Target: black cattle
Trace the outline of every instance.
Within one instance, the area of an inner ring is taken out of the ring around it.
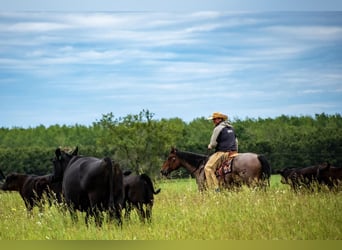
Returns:
[[[0,170],[0,189],[2,189],[3,182],[5,179],[6,178],[1,169]]]
[[[315,165],[317,166],[310,166],[302,168],[286,168],[278,171],[282,178],[281,183],[290,185],[293,190],[298,191],[300,188],[311,189],[316,185],[317,187],[317,170],[319,166],[320,165]]]
[[[54,174],[47,174],[49,175],[41,176],[37,176],[35,183],[35,188],[40,192],[45,192],[50,203],[50,206],[52,201],[56,201],[57,203],[61,204],[63,200],[62,195],[62,185],[61,181],[56,181],[54,178]]]
[[[125,214],[125,218],[129,219],[132,208],[134,208],[137,210],[139,217],[142,222],[145,222],[145,218],[149,222],[151,222],[152,214],[152,209],[154,201],[154,196],[160,192],[160,189],[154,190],[153,184],[151,180],[148,175],[144,174],[138,175],[133,174],[129,171],[124,173],[124,180],[123,178],[125,197],[124,204]]]
[[[24,174],[16,173],[12,173],[7,176],[3,185],[2,186],[2,190],[7,191],[18,191],[24,201],[26,208],[30,212],[36,204],[39,208],[41,212],[43,203],[42,202],[43,194],[46,193],[49,198],[55,197],[59,197],[59,201],[61,201],[60,197],[61,191],[61,183],[52,183],[53,178],[52,174],[41,176]]]
[[[321,166],[317,169],[317,179],[321,184],[326,185],[331,189],[334,187],[338,187],[342,181],[342,168],[340,167],[336,167],[332,166],[328,163]]]
[[[102,159],[77,155],[77,149],[71,154],[65,152],[59,149],[55,151],[56,157],[54,161],[56,178],[62,180],[62,188],[65,201],[74,219],[75,215],[74,211],[77,210],[86,212],[86,221],[87,225],[89,216],[94,216],[96,225],[101,226],[102,222],[102,211],[106,211],[109,212],[109,219],[115,217],[121,226],[121,213],[124,196],[123,187],[123,177],[122,172],[118,164],[112,164],[111,159],[107,157]]]
[[[0,181],[1,181],[6,178],[1,169],[0,170]]]

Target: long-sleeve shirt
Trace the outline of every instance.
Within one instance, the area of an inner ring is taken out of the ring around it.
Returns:
[[[209,147],[211,148],[215,148],[215,152],[222,151],[220,152],[237,151],[237,144],[235,132],[233,127],[226,121],[223,121],[217,125],[214,129],[210,140]]]

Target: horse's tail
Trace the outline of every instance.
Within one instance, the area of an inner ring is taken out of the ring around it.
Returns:
[[[141,174],[140,177],[146,181],[149,187],[153,193],[154,194],[158,194],[161,190],[160,188],[156,190],[155,190],[152,182],[149,176],[145,174]]]
[[[270,184],[271,168],[269,163],[265,156],[263,155],[258,155],[258,160],[260,161],[262,168],[262,174],[261,178],[264,182],[266,179],[268,183],[268,187]]]

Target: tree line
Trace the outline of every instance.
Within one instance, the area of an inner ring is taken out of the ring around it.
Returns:
[[[89,155],[101,158],[107,156],[120,163],[123,170],[127,169],[140,173],[146,173],[155,178],[159,176],[159,171],[170,150],[171,146],[175,146],[181,150],[204,154],[208,154],[207,147],[214,125],[204,117],[197,118],[189,122],[185,122],[179,118],[164,119],[156,120],[153,113],[148,110],[143,110],[138,114],[131,114],[124,117],[117,117],[112,113],[104,114],[101,119],[88,126],[76,124],[72,126],[56,125],[46,127],[42,125],[26,129],[18,127],[8,128],[0,128],[0,169],[6,174],[13,172],[21,172],[39,174],[52,173],[52,158],[57,147],[72,149],[78,146],[81,155]],[[265,155],[271,164],[273,172],[284,167],[302,167],[327,162],[337,166],[342,166],[342,120],[340,114],[330,115],[323,113],[313,116],[288,116],[282,115],[276,118],[236,119],[231,121],[235,129],[239,142],[239,152],[253,152]],[[175,174],[183,177],[190,175],[182,170]]]

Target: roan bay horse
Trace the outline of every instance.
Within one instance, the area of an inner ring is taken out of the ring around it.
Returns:
[[[242,185],[246,185],[250,187],[258,187],[265,188],[270,185],[270,179],[271,169],[268,162],[264,156],[253,153],[239,153],[234,159],[232,163],[232,168],[231,172],[224,175],[224,177],[219,177],[219,182],[222,187],[227,188],[239,187]],[[195,177],[199,191],[206,190],[206,183],[205,179],[204,166],[208,158],[207,155],[198,154],[190,152],[180,151],[175,148],[171,148],[171,152],[161,168],[161,174],[165,176],[169,175],[173,171],[183,167]]]

